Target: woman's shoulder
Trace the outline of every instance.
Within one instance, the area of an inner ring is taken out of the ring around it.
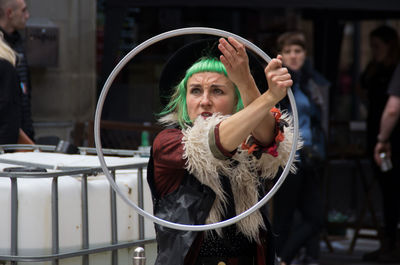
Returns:
[[[167,127],[162,130],[157,134],[156,138],[162,137],[175,135],[179,134],[182,135],[182,132],[180,128],[178,127]]]
[[[167,128],[163,130],[154,138],[153,145],[156,146],[161,146],[169,144],[176,142],[181,143],[183,135],[181,130],[178,128]]]

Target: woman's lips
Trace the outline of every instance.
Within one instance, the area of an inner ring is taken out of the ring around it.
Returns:
[[[202,117],[207,118],[213,115],[212,114],[211,112],[202,112],[201,115]]]

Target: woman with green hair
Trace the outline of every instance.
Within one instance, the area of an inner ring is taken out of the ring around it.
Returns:
[[[166,125],[166,129],[159,133],[153,143],[147,177],[153,198],[154,213],[157,217],[173,222],[185,224],[210,224],[231,218],[252,207],[265,193],[265,180],[273,178],[280,167],[285,166],[289,157],[293,135],[293,130],[290,118],[287,114],[282,115],[275,105],[286,96],[287,88],[291,86],[292,80],[286,68],[282,67],[281,55],[272,60],[264,70],[269,89],[261,94],[251,73],[245,46],[233,38],[224,39],[220,38],[218,48],[222,54],[218,57],[203,57],[188,68],[183,79],[178,84],[169,102],[161,113],[160,122]],[[265,207],[235,224],[221,229],[203,232],[185,231],[178,231],[156,225],[158,252],[156,264],[168,265],[231,264],[274,264],[275,254],[272,235]]]
[[[162,116],[170,113],[175,112],[177,116],[178,122],[181,127],[184,128],[191,125],[192,121],[188,114],[188,111],[186,105],[187,83],[189,78],[194,74],[201,72],[212,72],[221,74],[227,77],[227,72],[223,64],[217,58],[209,57],[202,57],[198,62],[193,65],[188,69],[184,78],[177,86],[175,92],[172,96],[170,102],[160,114]],[[238,88],[234,84],[235,88],[235,98],[237,102],[235,113],[243,108],[243,102],[242,102]]]

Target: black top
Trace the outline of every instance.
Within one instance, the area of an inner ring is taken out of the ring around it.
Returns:
[[[391,96],[395,96],[400,97],[400,63],[399,63],[396,68],[392,76],[388,89],[388,95]],[[392,156],[400,156],[400,136],[399,138],[400,132],[400,121],[398,121],[396,125],[391,134],[390,140],[392,145]]]
[[[236,224],[234,224],[229,226],[222,228],[223,237],[221,237],[217,234],[215,230],[210,230],[211,235],[206,236],[204,240],[201,245],[200,249],[199,256],[204,257],[232,257],[247,256],[251,257],[256,255],[256,244],[250,240],[243,234],[238,231]],[[228,178],[224,176],[220,176],[221,182],[222,185],[227,197],[227,203],[225,213],[222,220],[226,220],[236,216],[233,196],[232,189]]]
[[[4,59],[0,59],[0,144],[15,144],[17,143],[20,125],[20,111],[21,89],[19,88],[18,81],[17,73],[14,67],[11,63]]]
[[[19,86],[21,87],[21,91],[20,95],[21,99],[21,113],[20,117],[21,121],[21,127],[28,136],[33,140],[34,138],[34,133],[32,117],[31,112],[31,88],[30,75],[27,62],[25,51],[25,47],[24,40],[17,30],[11,34],[6,33],[0,26],[0,31],[2,31],[4,35],[4,38],[7,43],[17,54],[17,63],[16,68],[18,79]]]
[[[400,97],[400,63],[399,63],[396,68],[391,79],[388,90],[388,94]]]
[[[389,84],[394,72],[396,65],[385,66],[385,65],[371,62],[367,65],[366,69],[363,73],[361,77],[361,86],[367,90],[368,96],[368,106],[367,129],[367,150],[370,156],[372,156],[374,152],[374,148],[376,144],[377,138],[376,138],[379,133],[380,123],[381,117],[387,101],[388,97],[388,88]]]

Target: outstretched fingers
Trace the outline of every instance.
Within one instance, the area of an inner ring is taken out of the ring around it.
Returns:
[[[218,47],[222,54],[220,57],[221,62],[226,66],[224,67],[234,67],[236,64],[241,63],[247,63],[247,55],[245,50],[245,46],[232,37],[229,37],[227,41],[225,38],[220,38]]]
[[[245,46],[235,39],[229,36],[228,40],[224,38],[220,38],[218,47],[222,54],[220,57],[220,61],[224,64],[229,78],[239,89],[242,93],[241,89],[246,89],[251,81],[252,77],[250,71],[249,64],[249,60],[246,51]]]
[[[228,37],[228,39],[229,43],[233,46],[237,54],[243,54],[245,51],[245,45],[244,45],[238,41],[234,38],[232,37]]]

